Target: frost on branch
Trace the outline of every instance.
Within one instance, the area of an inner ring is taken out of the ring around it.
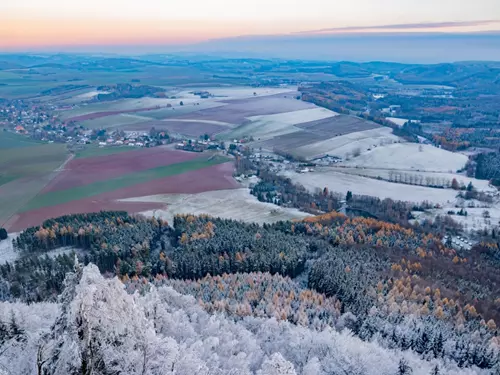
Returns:
[[[151,288],[144,294],[128,295],[119,279],[104,279],[96,266],[90,265],[69,276],[59,306],[52,304],[0,304],[0,319],[7,319],[13,310],[21,331],[25,331],[25,340],[10,339],[0,345],[0,368],[5,367],[9,375],[25,374],[48,375],[108,375],[113,374],[142,375],[309,375],[344,374],[361,375],[396,374],[401,359],[405,362],[415,375],[428,375],[437,365],[441,374],[488,374],[487,370],[480,370],[472,366],[464,369],[438,359],[425,359],[412,352],[384,348],[375,342],[362,341],[347,330],[338,332],[330,328],[318,331],[271,318],[246,317],[237,321],[222,314],[208,314],[193,297],[180,294],[170,287]]]

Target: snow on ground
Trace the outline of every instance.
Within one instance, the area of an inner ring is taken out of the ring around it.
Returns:
[[[0,242],[0,264],[3,264],[7,262],[12,263],[17,259],[20,254],[19,252],[15,250],[12,244],[12,240],[16,238],[19,233],[10,233],[7,239]],[[55,256],[70,253],[75,250],[71,247],[62,247],[42,254],[44,255],[46,254],[51,256]]]
[[[238,137],[246,135],[250,135],[257,139],[263,140],[290,133],[296,132],[302,129],[292,126],[299,124],[330,118],[339,115],[335,112],[324,108],[315,108],[300,110],[269,115],[262,115],[247,117],[251,122],[243,125],[231,132],[231,136]]]
[[[387,117],[386,120],[390,121],[395,124],[401,127],[407,122],[410,120],[406,119],[393,117]]]
[[[203,100],[198,97],[196,97],[189,99],[178,99],[160,98],[142,97],[144,98],[119,100],[115,104],[111,106],[109,110],[124,110],[146,108],[157,107],[165,107],[169,104],[173,106],[180,106],[180,102],[182,101],[184,106],[193,105]]]
[[[429,145],[425,145],[413,143],[402,143],[398,144],[393,144],[375,148],[370,151],[362,152],[361,155],[343,163],[341,165],[358,167],[373,168],[407,170],[415,170],[441,172],[455,172],[464,167],[468,159],[465,155],[451,152]]]
[[[11,263],[12,262],[16,260],[18,256],[18,252],[14,250],[13,246],[12,245],[12,240],[16,238],[18,234],[19,233],[10,233],[7,239],[0,241],[0,264],[3,264],[7,262]]]
[[[76,96],[75,98],[83,98],[90,99],[100,94],[108,94],[111,92],[105,91],[101,91],[93,90],[95,91],[90,91]]]
[[[495,192],[498,190],[489,184],[489,181],[485,180],[480,180],[468,177],[464,175],[455,173],[435,172],[419,172],[412,170],[406,171],[401,171],[402,175],[421,176],[423,177],[423,183],[425,184],[428,178],[431,183],[441,184],[443,181],[450,182],[455,178],[460,185],[464,185],[466,186],[471,182],[478,191],[489,192]],[[394,170],[370,168],[348,168],[340,167],[335,169],[341,173],[351,174],[368,177],[389,180],[391,176],[395,174]]]
[[[258,201],[256,197],[250,194],[247,188],[224,190],[214,191],[196,194],[170,194],[141,197],[125,199],[124,201],[156,202],[165,203],[168,208],[141,212],[147,216],[152,216],[159,217],[173,224],[173,217],[177,214],[207,214],[211,216],[237,220],[241,220],[246,222],[269,223],[285,220],[300,219],[310,215],[291,208],[282,208],[272,204]]]
[[[500,204],[496,203],[490,207],[472,208],[466,207],[463,209],[467,211],[467,216],[453,215],[450,216],[453,220],[463,225],[465,230],[480,230],[486,228],[490,229],[500,225]],[[453,205],[449,205],[442,208],[429,210],[425,212],[415,212],[414,215],[420,221],[427,219],[433,220],[437,215],[446,216],[449,210],[456,212],[460,211],[460,208],[457,208]],[[489,214],[489,218],[485,218],[483,215],[486,210]]]
[[[181,98],[193,98],[191,97],[199,98],[199,96],[192,95],[194,91],[204,91],[208,92],[216,97],[215,99],[241,99],[254,97],[275,95],[290,92],[297,92],[297,86],[290,86],[277,88],[267,87],[251,87],[230,86],[226,87],[208,87],[192,88],[178,92],[174,96]]]
[[[118,127],[128,125],[149,121],[151,120],[150,118],[137,115],[129,114],[118,114],[82,121],[81,123],[82,125],[91,129],[106,128]]]
[[[381,180],[336,172],[334,168],[319,168],[313,172],[305,173],[298,173],[291,171],[283,172],[283,175],[290,178],[293,182],[301,184],[309,190],[314,192],[316,188],[321,188],[328,187],[329,191],[345,194],[350,190],[353,194],[374,196],[382,199],[389,198],[396,200],[406,201],[418,203],[425,201],[442,204],[441,205],[453,203],[456,198],[457,192],[450,189],[439,189],[410,185],[399,184]]]
[[[220,121],[211,120],[207,120],[187,119],[179,119],[176,118],[172,119],[164,119],[160,121],[167,122],[178,122],[197,123],[201,123],[218,125],[230,127],[234,127],[234,124],[229,123]]]
[[[392,134],[392,129],[385,127],[379,128],[347,134],[304,146],[298,148],[293,152],[298,156],[308,158],[312,158],[326,154],[337,156],[343,158],[349,157],[354,151],[358,149],[362,152],[374,147],[402,141],[400,138]]]

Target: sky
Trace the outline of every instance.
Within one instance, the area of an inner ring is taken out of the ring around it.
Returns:
[[[237,0],[0,0],[0,51],[21,50],[34,48],[95,45],[180,45],[221,38],[249,35],[315,34],[389,32],[470,32],[500,30],[500,0],[348,0]]]

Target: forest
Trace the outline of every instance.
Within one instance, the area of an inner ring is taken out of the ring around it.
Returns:
[[[475,171],[475,177],[479,179],[483,179],[492,180],[496,186],[500,186],[500,152],[493,152],[491,153],[483,153],[478,155],[475,159],[476,166]]]
[[[378,350],[396,351],[403,362],[393,363],[394,369],[384,373],[410,373],[407,354],[427,364],[418,366],[433,371],[436,364],[442,373],[457,373],[459,368],[475,373],[500,370],[497,323],[500,318],[500,283],[498,242],[479,243],[469,254],[461,254],[443,245],[440,235],[371,218],[351,218],[335,212],[307,218],[299,221],[260,225],[204,216],[180,215],[170,225],[160,219],[129,215],[124,212],[102,212],[92,214],[71,215],[49,220],[20,234],[13,244],[20,254],[17,261],[0,265],[0,296],[5,315],[0,321],[5,325],[0,342],[0,364],[4,363],[1,353],[14,345],[20,350],[29,350],[30,340],[12,332],[12,319],[18,319],[18,330],[27,332],[26,317],[16,318],[14,305],[61,304],[61,298],[72,306],[76,291],[68,292],[68,282],[75,274],[76,258],[80,267],[91,264],[107,280],[117,280],[114,287],[135,298],[153,298],[150,293],[170,288],[184,295],[191,295],[202,310],[237,324],[257,329],[257,323],[271,320],[295,329],[340,335],[352,335],[351,339],[377,346]],[[299,362],[289,354],[280,352],[297,373],[305,374],[305,362]],[[116,373],[109,369],[117,364],[104,357],[95,373],[103,374]],[[340,369],[329,371],[329,365],[318,357],[321,373],[343,373]],[[79,373],[84,365],[80,360],[68,374]],[[80,341],[78,358],[87,356]],[[41,366],[52,374],[54,363]],[[374,373],[366,368],[352,373]],[[151,323],[156,313],[146,316]],[[258,373],[256,366],[246,373]],[[61,322],[59,317],[50,332]]]

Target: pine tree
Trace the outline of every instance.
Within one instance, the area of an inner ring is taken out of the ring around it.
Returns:
[[[438,336],[434,339],[432,350],[433,350],[434,357],[437,358],[441,357],[443,353],[443,339],[441,331]]]
[[[412,370],[405,359],[401,359],[399,362],[397,375],[408,375],[412,374],[413,371]]]
[[[429,338],[426,332],[424,330],[419,336],[416,341],[415,346],[415,351],[416,351],[421,354],[427,353],[429,349]]]
[[[431,371],[430,375],[440,375],[440,373],[438,365],[436,365]]]
[[[14,338],[17,341],[23,341],[25,333],[25,332],[18,324],[16,320],[14,312],[12,310],[11,315],[11,320],[9,326],[9,334],[10,338]]]
[[[349,202],[352,198],[353,195],[351,191],[348,191],[346,195],[346,201]]]
[[[0,322],[0,345],[2,345],[5,341],[9,339],[9,331],[7,325],[1,321]]]
[[[8,234],[6,229],[0,227],[0,241],[3,240],[7,239],[8,238]]]

